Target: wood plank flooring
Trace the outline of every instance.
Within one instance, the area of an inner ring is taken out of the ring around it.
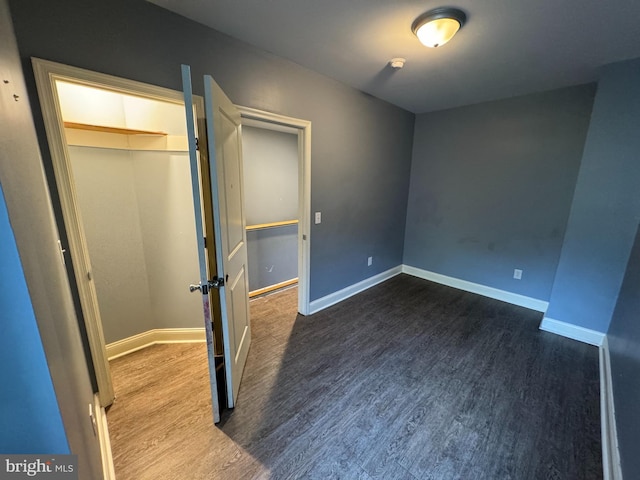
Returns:
[[[599,403],[598,349],[538,330],[541,314],[408,276],[401,275],[315,315],[306,317],[296,315],[296,289],[251,301],[253,341],[236,408],[223,414],[220,426],[212,427],[204,345],[159,345],[111,362],[118,402],[107,412],[118,479],[375,479],[518,479],[602,479]]]

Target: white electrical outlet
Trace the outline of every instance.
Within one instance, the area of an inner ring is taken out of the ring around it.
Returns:
[[[514,269],[514,271],[513,278],[516,279],[520,280],[522,277],[522,273],[524,272],[520,269]]]
[[[315,212],[315,224],[320,224],[321,222],[321,212]]]
[[[373,258],[372,256],[369,256],[367,262],[367,264],[368,266],[372,266]]]

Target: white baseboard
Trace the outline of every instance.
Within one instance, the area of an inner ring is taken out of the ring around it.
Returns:
[[[553,319],[549,317],[544,317],[539,327],[541,330],[556,334],[572,339],[596,346],[600,347],[605,337],[604,333],[578,326],[565,322]]]
[[[115,480],[115,471],[111,446],[105,409],[100,403],[98,394],[94,394],[94,407],[97,432],[101,453],[103,476],[103,480]]]
[[[343,289],[316,300],[309,303],[309,314],[313,314],[340,302],[369,288],[393,277],[401,273],[401,266],[398,266],[359,282]]]
[[[206,342],[205,328],[168,328],[166,329],[153,329],[106,345],[107,357],[111,360],[155,344],[172,343],[193,343]]]
[[[612,384],[612,377],[609,350],[607,337],[605,336],[600,347],[600,386],[601,408],[601,428],[603,467],[604,480],[622,480],[622,471],[621,471],[616,422],[615,417],[615,409]]]
[[[527,308],[544,313],[548,307],[548,302],[483,285],[429,271],[406,265],[402,265],[402,272],[417,277],[466,291]]]
[[[310,314],[316,313],[388,279],[399,274],[403,273],[459,289],[527,308],[544,313],[548,307],[549,303],[545,301],[455,278],[403,264],[386,271],[314,301],[310,303]],[[604,334],[600,332],[553,319],[548,317],[544,317],[539,329],[599,347],[604,339]]]

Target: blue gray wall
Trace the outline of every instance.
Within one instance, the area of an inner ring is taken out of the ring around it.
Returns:
[[[406,222],[404,263],[411,266],[546,301],[549,297],[561,249],[593,100],[595,85],[585,85],[420,115],[416,118],[410,190]],[[522,280],[513,279],[514,268],[523,269]]]
[[[0,366],[0,406],[0,452],[4,454],[54,453],[67,454],[69,449],[59,409],[27,287],[6,207],[3,192],[0,185]]]
[[[60,2],[45,0],[10,1],[19,49],[26,67],[30,57],[34,56],[179,90],[181,86],[180,63],[191,64],[195,93],[203,94],[202,75],[211,74],[235,103],[312,121],[312,168],[311,211],[323,211],[322,224],[312,226],[310,299],[314,300],[400,264],[402,260],[404,216],[398,213],[406,210],[414,115],[314,72],[231,38],[141,0],[67,0]],[[45,154],[45,165],[51,170],[44,136],[41,132],[41,147]],[[28,78],[34,104],[36,99],[33,79]],[[367,256],[375,257],[373,267],[366,267]],[[42,133],[41,121],[35,120]],[[37,105],[33,113],[39,117]]]
[[[253,291],[297,278],[298,274],[298,259],[297,255],[298,245],[298,225],[288,225],[280,227],[249,231],[247,233],[247,238],[249,285],[250,291]]]
[[[616,418],[616,424],[624,479],[640,478],[640,458],[637,453],[640,442],[640,416],[638,412],[640,404],[640,251],[640,229],[638,229],[620,292],[608,332],[608,338]]]
[[[299,198],[298,193],[298,165],[299,161],[298,146],[298,138],[296,134],[242,125],[242,138],[244,193],[247,226],[253,225],[298,219]]]
[[[247,226],[286,221],[298,220],[299,201],[298,188],[299,178],[298,174],[299,158],[297,134],[289,133],[243,125],[242,136],[244,186],[245,207]],[[298,278],[298,225],[286,225],[247,231],[247,243],[249,286],[250,292]]]
[[[88,406],[94,399],[91,379],[68,281],[57,243],[59,237],[45,180],[42,162],[7,1],[0,0],[0,62],[3,78],[0,87],[0,177],[2,203],[0,207],[0,294],[1,312],[7,312],[9,318],[1,317],[0,350],[3,354],[1,367],[0,450],[4,453],[39,449],[78,454],[78,478],[100,478],[102,470],[100,446],[88,415]],[[26,375],[18,381],[15,377],[19,373]],[[29,386],[23,383],[26,376],[30,381]],[[34,406],[27,413],[25,406]],[[55,391],[55,399],[51,388],[51,382]],[[61,417],[64,427],[64,433],[60,424]]]
[[[546,317],[602,332],[607,331],[640,217],[640,60],[610,65],[603,70],[593,108],[593,112],[576,187],[566,234]]]

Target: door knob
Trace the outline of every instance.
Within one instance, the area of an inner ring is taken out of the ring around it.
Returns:
[[[201,291],[205,295],[209,294],[209,289],[213,288],[218,289],[224,286],[225,282],[225,279],[220,277],[221,278],[215,278],[212,280],[208,280],[206,284],[198,283],[200,284],[190,284],[189,287],[190,292],[194,292],[197,290]]]

